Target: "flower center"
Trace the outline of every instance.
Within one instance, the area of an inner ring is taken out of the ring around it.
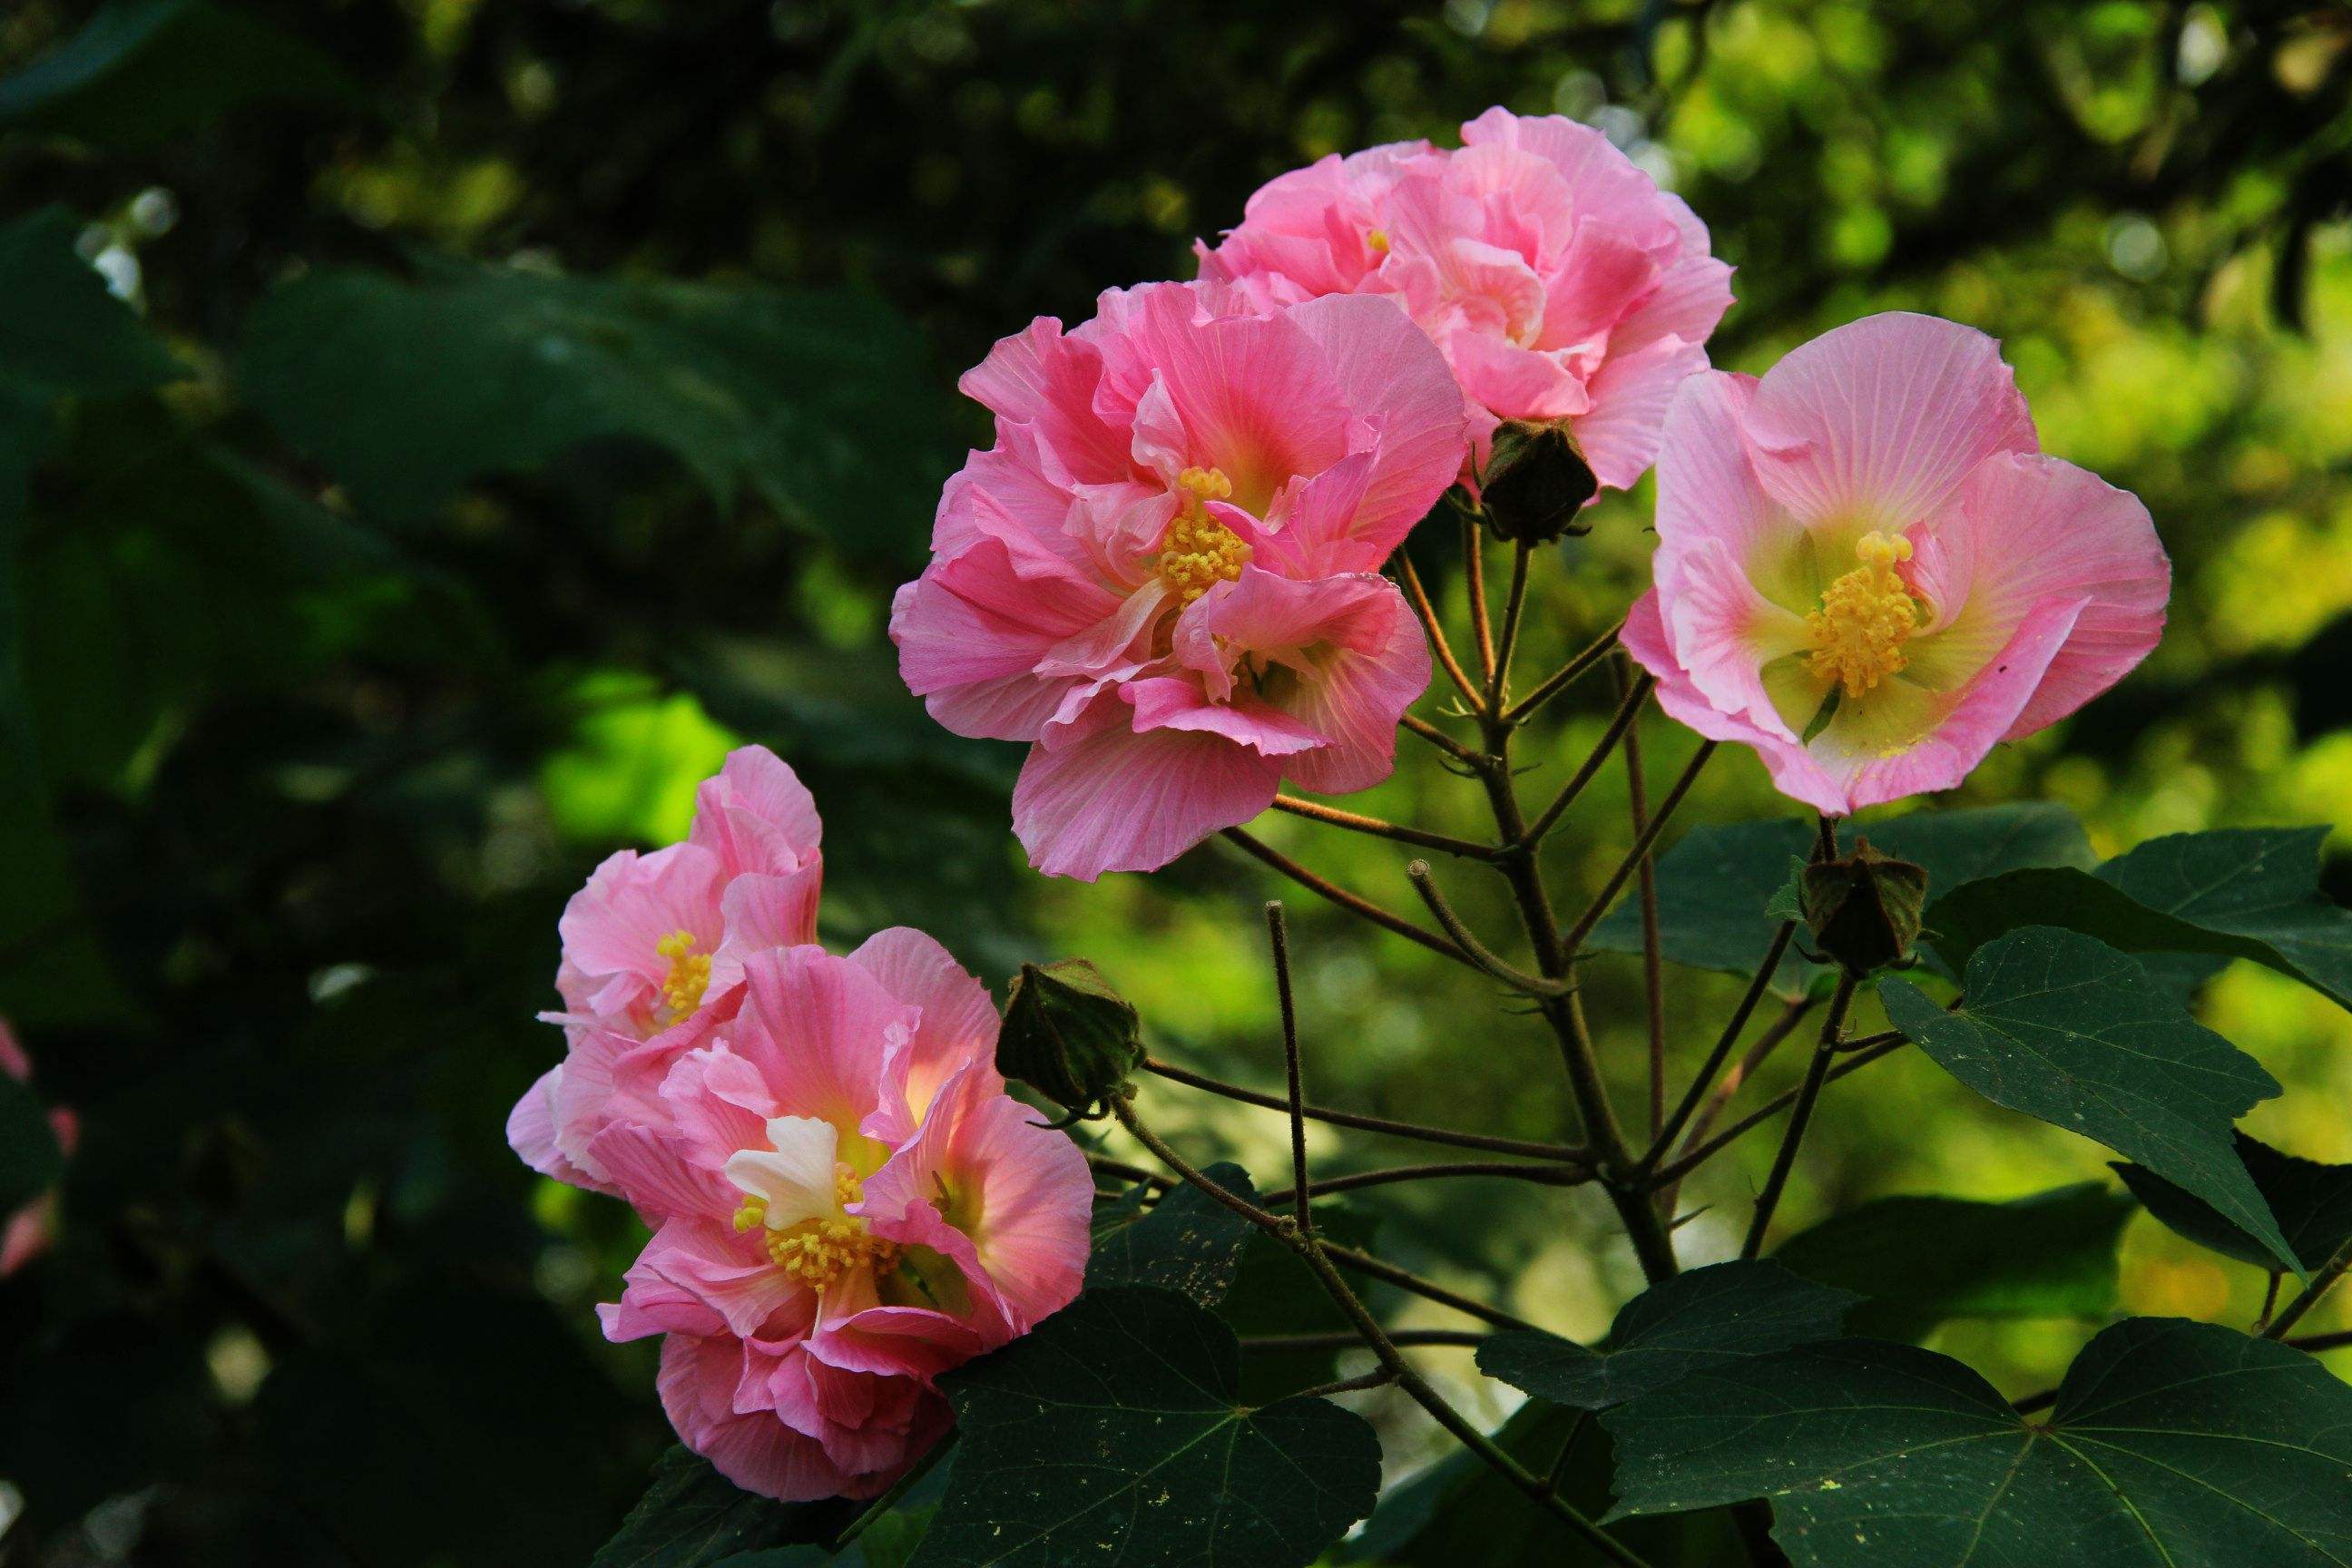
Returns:
[[[1913,556],[1909,540],[1872,531],[1858,540],[1855,549],[1862,564],[1833,580],[1822,593],[1821,606],[1805,617],[1812,648],[1807,666],[1813,677],[1840,680],[1846,699],[1859,698],[1906,667],[1908,660],[1901,647],[1916,630],[1918,605],[1893,567]]]
[[[898,1245],[870,1234],[863,1219],[838,1213],[830,1217],[810,1219],[764,1235],[761,1243],[772,1262],[802,1284],[820,1291],[851,1270],[863,1267],[884,1272],[897,1265]],[[848,1164],[836,1162],[834,1172],[836,1208],[861,1200],[862,1181]],[[766,1202],[755,1195],[748,1197],[733,1216],[733,1226],[740,1235],[765,1223]]]
[[[1181,605],[1192,604],[1218,581],[1235,581],[1253,554],[1252,547],[1228,528],[1208,516],[1202,503],[1205,499],[1228,499],[1234,491],[1231,481],[1220,469],[1190,468],[1179,475],[1179,484],[1190,493],[1165,534],[1153,570]]]
[[[678,930],[661,939],[656,945],[656,954],[669,961],[669,968],[661,986],[662,1004],[674,1018],[690,1015],[699,1005],[709,984],[713,962],[709,955],[696,953],[697,938],[688,931]]]

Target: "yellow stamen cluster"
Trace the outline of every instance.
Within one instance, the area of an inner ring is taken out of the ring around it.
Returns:
[[[710,955],[696,953],[697,938],[690,932],[680,929],[661,939],[656,945],[656,954],[669,961],[669,969],[660,989],[663,1005],[674,1017],[682,1017],[698,1008],[709,983],[712,963]]]
[[[820,1291],[849,1271],[862,1267],[884,1272],[897,1265],[898,1245],[870,1234],[863,1219],[838,1213],[832,1217],[808,1220],[762,1236],[761,1242],[772,1261],[801,1283]],[[845,1163],[835,1163],[835,1177],[836,1205],[844,1205],[861,1200],[863,1181]],[[765,1223],[765,1202],[751,1195],[733,1215],[733,1226],[740,1235]]]
[[[1365,242],[1373,252],[1386,255],[1391,247],[1389,237],[1384,229],[1375,228],[1368,232]]]
[[[1179,484],[1190,493],[1164,535],[1155,564],[1156,573],[1181,605],[1191,605],[1218,581],[1235,581],[1253,554],[1252,548],[1234,532],[1208,516],[1202,503],[1206,499],[1225,500],[1234,492],[1231,482],[1220,469],[1188,468],[1179,477]]]
[[[1807,616],[1806,625],[1812,648],[1807,667],[1815,677],[1840,680],[1846,699],[1858,699],[1908,665],[1902,646],[1917,630],[1919,607],[1894,566],[1911,558],[1913,546],[1907,539],[1874,531],[1864,534],[1854,548],[1862,564],[1833,580],[1823,592],[1821,606]]]

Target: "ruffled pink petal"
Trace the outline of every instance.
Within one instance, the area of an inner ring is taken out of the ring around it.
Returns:
[[[816,1294],[770,1260],[755,1237],[736,1235],[725,1219],[676,1218],[662,1224],[627,1275],[622,1306],[645,1314],[646,1322],[671,1317],[684,1322],[691,1317],[677,1305],[681,1294],[717,1314],[729,1333],[804,1331],[813,1320]],[[627,1325],[628,1311],[613,1317],[607,1328]]]
[[[1079,339],[1064,336],[1059,321],[1040,317],[1023,331],[1000,341],[983,362],[959,380],[959,390],[1005,420],[1034,428],[1041,447],[1053,455],[1066,479],[1097,484],[1125,476],[1129,468],[1123,436],[1096,415],[1093,400],[1102,370],[1099,352]]]
[[[1033,748],[1013,792],[1013,826],[1037,870],[1091,881],[1108,870],[1154,870],[1217,830],[1248,821],[1271,805],[1283,764],[1223,737],[1175,730],[1134,732],[1124,702],[1098,703],[1055,744]]]
[[[741,1416],[733,1410],[734,1394],[742,1374],[744,1346],[739,1339],[674,1334],[663,1345],[657,1384],[666,1413],[684,1443],[740,1488],[783,1501],[816,1500],[851,1492],[854,1480],[827,1457],[822,1445],[768,1413]]]
[[[730,1049],[753,1065],[775,1099],[775,1115],[815,1118],[844,1131],[879,1135],[903,1111],[904,1041],[918,1019],[914,1009],[895,999],[866,968],[811,946],[755,954],[746,964],[743,1012],[727,1036]]]
[[[1626,353],[1614,352],[1585,387],[1589,406],[1570,426],[1589,466],[1603,489],[1630,489],[1658,459],[1662,428],[1677,389],[1685,380],[1707,370],[1707,357],[1699,341],[1667,337]]]
[[[936,940],[920,931],[900,926],[877,931],[849,956],[849,961],[867,970],[894,999],[919,1009],[919,1019],[903,1044],[905,1098],[909,1121],[887,1136],[893,1142],[912,1135],[948,1075],[970,1064],[1001,1092],[1003,1084],[992,1063],[1000,1020],[988,990]]]
[[[1676,661],[1692,686],[1717,710],[1743,716],[1761,731],[1794,742],[1795,739],[1767,692],[1760,673],[1765,664],[1811,647],[1803,618],[1761,595],[1721,537],[1708,537],[1676,553],[1671,585],[1661,573],[1661,609]]]
[[[1823,334],[1789,353],[1758,384],[1744,421],[1760,481],[1774,499],[1809,522],[1833,521],[1898,531],[1942,509],[1976,465],[1998,452],[2038,449],[2032,419],[1997,342],[1978,331],[1937,318],[1897,312],[1868,317]]]
[[[698,787],[698,810],[688,841],[704,846],[717,857],[726,875],[789,871],[804,864],[818,852],[823,828],[813,796],[791,767],[764,746],[751,745],[730,752],[719,773]]]
[[[689,1161],[683,1139],[636,1124],[614,1123],[597,1134],[589,1147],[595,1164],[643,1217],[660,1220],[682,1216],[707,1218],[733,1212],[741,1198],[713,1169]]]
[[[570,1009],[616,1023],[625,1020],[641,1030],[648,1027],[671,962],[657,950],[665,938],[681,931],[694,938],[700,952],[715,952],[724,931],[719,897],[726,877],[717,857],[698,845],[678,844],[645,855],[624,849],[601,863],[583,888],[572,898],[559,921],[564,961],[558,982]]]
[[[558,1148],[556,1106],[563,1072],[562,1063],[551,1068],[524,1092],[509,1113],[505,1131],[510,1147],[530,1169],[574,1186],[610,1191],[610,1187],[574,1165]]]
[[[709,984],[717,988],[739,983],[744,961],[755,952],[814,943],[823,880],[822,859],[813,857],[807,863],[789,872],[775,874],[751,873],[738,877],[727,888],[721,900],[725,935],[714,959]]]
[[[1072,682],[1038,678],[1036,668],[1057,648],[1118,614],[1126,597],[1071,574],[1024,577],[1003,542],[984,539],[956,558],[936,560],[916,583],[900,587],[893,602],[889,633],[899,652],[901,677],[940,722],[960,734],[990,739],[1032,740]]]
[[[1502,337],[1465,331],[1448,339],[1447,353],[1466,395],[1504,419],[1556,420],[1585,413],[1591,404],[1584,384],[1553,355],[1513,344]]]
[[[1172,730],[1220,736],[1266,757],[1286,757],[1329,743],[1329,736],[1244,689],[1222,701],[1211,699],[1197,678],[1165,677],[1131,681],[1119,689],[1120,698],[1135,710],[1134,727],[1138,731]]]
[[[1496,106],[1461,126],[1465,147],[1498,145],[1520,149],[1547,160],[1559,173],[1571,210],[1579,220],[1592,219],[1634,233],[1647,245],[1670,244],[1675,237],[1673,216],[1652,178],[1631,162],[1598,130],[1561,116],[1516,116]]]

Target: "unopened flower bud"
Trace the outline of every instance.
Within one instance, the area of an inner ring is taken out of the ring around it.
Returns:
[[[1539,543],[1590,531],[1579,519],[1583,506],[1598,492],[1598,481],[1564,424],[1507,421],[1494,435],[1491,458],[1480,477],[1482,503],[1490,528],[1504,541]]]
[[[1802,915],[1817,949],[1856,978],[1906,959],[1920,931],[1927,879],[1921,866],[1880,855],[1864,841],[1845,858],[1805,866],[1800,880]]]
[[[1045,965],[1024,964],[1009,989],[997,1050],[997,1067],[1006,1077],[1026,1084],[1075,1118],[1103,1115],[1108,1100],[1126,1091],[1129,1077],[1144,1058],[1137,1010],[1118,994],[1090,962],[1074,959]]]

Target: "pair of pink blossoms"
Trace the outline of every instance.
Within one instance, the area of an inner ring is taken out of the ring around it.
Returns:
[[[1270,182],[1220,247],[1202,249],[1201,279],[1106,291],[1094,319],[1067,333],[1050,318],[1003,342],[960,384],[995,416],[995,446],[972,455],[942,494],[929,568],[897,595],[890,626],[905,679],[950,731],[1031,743],[1013,801],[1013,826],[1040,870],[1082,877],[1157,868],[1210,835],[1258,816],[1286,783],[1322,795],[1367,789],[1392,772],[1398,721],[1430,681],[1429,647],[1382,564],[1450,485],[1475,473],[1500,420],[1564,425],[1604,487],[1629,488],[1654,461],[1660,469],[1655,582],[1623,632],[1670,714],[1709,736],[1755,746],[1783,791],[1831,815],[1958,784],[1991,747],[2064,717],[2144,658],[2160,633],[2170,571],[2137,500],[2037,449],[2030,418],[1991,339],[1931,317],[1883,315],[1824,334],[1759,381],[1707,371],[1704,344],[1732,298],[1701,223],[1589,127],[1494,110],[1465,126],[1459,151],[1408,142],[1323,161]]]
[[[812,798],[786,763],[757,746],[736,752],[702,788],[687,843],[607,858],[565,910],[559,979],[569,1051],[515,1106],[509,1141],[541,1173],[626,1199],[655,1231],[602,1321],[615,1341],[663,1334],[659,1396],[682,1439],[742,1488],[785,1500],[876,1495],[950,1425],[936,1374],[1021,1334],[1075,1297],[1083,1276],[1094,1187],[1082,1152],[1009,1095],[992,1063],[998,1019],[987,990],[929,937],[906,928],[882,931],[845,958],[814,945],[822,829]]]
[[[0,1279],[16,1272],[49,1249],[58,1230],[58,1194],[54,1190],[39,1194],[0,1221]],[[34,1065],[5,1020],[0,1020],[0,1071],[21,1083],[30,1082]],[[70,1157],[79,1140],[79,1120],[70,1110],[52,1107],[47,1113],[50,1130],[62,1152]]]

